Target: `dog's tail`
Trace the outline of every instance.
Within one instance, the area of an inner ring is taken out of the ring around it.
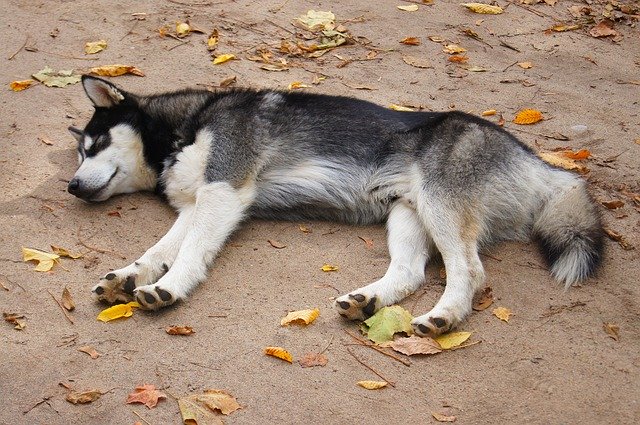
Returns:
[[[594,274],[602,259],[603,253],[603,231],[599,211],[587,191],[585,183],[577,178],[571,176],[571,184],[562,188],[558,187],[551,189],[550,196],[540,212],[535,217],[533,231],[553,276],[567,287]]]

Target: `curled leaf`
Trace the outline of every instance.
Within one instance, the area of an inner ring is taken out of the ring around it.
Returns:
[[[400,39],[400,43],[407,45],[412,45],[416,46],[421,44],[421,42],[420,38],[416,37],[406,37],[401,40]]]
[[[281,319],[281,326],[286,326],[292,323],[299,324],[303,324],[307,325],[313,322],[320,314],[319,309],[315,308],[311,309],[289,312],[285,317]]]
[[[409,12],[414,12],[418,10],[419,10],[419,6],[415,4],[411,5],[400,5],[396,7],[400,10],[401,10]]]
[[[75,304],[67,287],[65,286],[62,293],[61,300],[62,305],[67,311],[71,311],[75,309]]]
[[[617,324],[613,323],[606,322],[604,323],[603,324],[603,329],[610,337],[616,341],[619,341],[619,327]]]
[[[90,346],[83,346],[78,349],[78,351],[88,354],[91,358],[92,359],[96,359],[100,357],[100,353],[98,353],[94,347]]]
[[[455,422],[457,418],[456,417],[456,416],[451,415],[447,415],[436,412],[431,412],[432,415],[435,420],[439,422]]]
[[[362,387],[366,389],[371,390],[381,389],[387,386],[389,382],[381,381],[375,381],[365,380],[363,381],[358,381],[357,384]]]
[[[124,318],[129,317],[133,315],[133,308],[139,308],[140,306],[136,301],[125,304],[118,304],[108,308],[104,310],[97,316],[97,320],[104,322],[106,322],[120,318]]]
[[[298,26],[309,31],[314,31],[334,29],[332,27],[335,20],[335,15],[330,11],[321,11],[309,10],[306,14],[299,17],[294,21],[294,25]]]
[[[18,330],[22,330],[26,327],[25,316],[21,314],[9,313],[3,312],[3,317],[5,321],[13,325],[14,325],[14,329]]]
[[[456,44],[447,44],[442,49],[444,53],[452,54],[456,54],[465,52],[468,50]]]
[[[407,55],[402,57],[402,60],[407,64],[414,67],[419,68],[427,69],[428,68],[433,68],[428,59],[424,58],[419,58],[412,56]]]
[[[143,72],[134,66],[128,65],[115,64],[113,65],[107,65],[98,67],[94,67],[90,69],[90,73],[100,76],[105,76],[114,77],[123,75],[128,74],[139,76],[144,76]]]
[[[292,356],[289,352],[284,349],[280,347],[265,347],[264,352],[267,355],[275,357],[288,362],[292,364],[293,360]]]
[[[178,398],[178,404],[184,424],[191,425],[221,424],[223,423],[217,412],[227,415],[241,408],[240,404],[236,400],[232,395],[223,390],[209,389],[200,394],[194,394],[184,397]]]
[[[576,171],[580,173],[586,173],[590,170],[585,166],[576,162],[575,160],[567,158],[566,156],[561,153],[557,152],[538,152],[538,156],[543,160],[551,165],[569,170]]]
[[[23,247],[22,250],[23,257],[23,261],[36,261],[37,263],[35,270],[37,271],[44,272],[49,271],[53,268],[54,264],[59,262],[60,255],[44,252],[36,249],[26,248]]]
[[[207,49],[210,51],[214,51],[217,46],[219,39],[219,32],[217,28],[214,28],[207,41]]]
[[[486,286],[477,298],[473,304],[472,309],[475,311],[482,311],[488,308],[492,304],[494,300],[492,291],[492,287]]]
[[[308,88],[310,86],[299,81],[294,81],[288,85],[288,90],[292,90],[304,88]]]

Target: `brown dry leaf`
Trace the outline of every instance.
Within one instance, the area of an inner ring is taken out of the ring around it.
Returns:
[[[442,49],[444,53],[452,54],[456,54],[465,52],[468,50],[456,44],[447,44]]]
[[[122,218],[122,213],[121,215],[120,211],[115,210],[107,213],[108,216]]]
[[[523,109],[517,113],[513,121],[515,124],[524,125],[528,125],[536,123],[544,119],[541,112],[537,110],[533,109]]]
[[[221,81],[220,80],[219,87],[227,87],[231,85],[236,83],[237,79],[238,78],[234,75],[226,78]]]
[[[30,79],[26,80],[14,81],[9,84],[10,89],[16,92],[24,90],[30,87],[37,82],[33,79]]]
[[[329,272],[338,271],[338,267],[333,265],[328,264],[324,264],[321,268],[322,271],[325,272]]]
[[[129,74],[143,77],[145,75],[142,71],[134,66],[128,65],[114,64],[91,68],[90,73],[100,76],[105,76],[114,77]]]
[[[419,68],[427,69],[428,68],[433,68],[433,67],[427,59],[423,58],[418,58],[413,56],[409,56],[407,55],[402,57],[402,60],[407,64],[414,67]]]
[[[92,402],[100,398],[103,393],[97,390],[89,390],[91,391],[80,392],[72,391],[67,394],[65,400],[73,404],[87,404]]]
[[[421,44],[421,42],[420,38],[416,37],[406,37],[401,40],[400,39],[400,43],[407,45],[411,45],[416,46]]]
[[[619,243],[620,246],[625,250],[634,250],[635,248],[634,246],[629,243],[623,235],[611,229],[605,227],[603,229],[606,235],[611,239]]]
[[[22,330],[26,327],[25,316],[20,314],[3,312],[3,316],[5,321],[13,325],[14,325],[14,329],[18,330]]]
[[[95,54],[107,48],[107,41],[105,40],[98,40],[100,41],[92,42],[87,42],[85,45],[85,49],[84,47],[85,54]]]
[[[616,324],[608,322],[604,322],[603,325],[603,329],[610,337],[616,341],[619,341],[619,326]]]
[[[592,37],[599,38],[603,37],[614,36],[614,37],[620,34],[615,30],[613,28],[614,23],[607,19],[605,19],[591,29],[589,33]]]
[[[428,36],[429,40],[436,43],[441,43],[445,41],[445,39],[443,37],[439,36]]]
[[[95,359],[100,358],[101,354],[97,352],[95,348],[89,345],[78,348],[78,351],[88,354],[91,358],[91,359]]]
[[[68,311],[73,311],[75,308],[75,304],[67,287],[65,286],[62,292],[61,301],[63,307]]]
[[[177,399],[184,425],[199,425],[224,424],[220,418],[218,412],[227,415],[241,408],[240,404],[236,400],[232,395],[222,390],[211,389],[203,391],[203,394],[195,394]]]
[[[532,63],[530,62],[518,62],[517,65],[523,69],[529,69],[533,67]]]
[[[287,351],[281,347],[265,347],[264,352],[267,355],[275,357],[288,362],[292,364],[293,360],[292,355]]]
[[[267,241],[272,247],[278,249],[283,249],[287,246],[277,241],[271,239]]]
[[[465,63],[467,62],[469,58],[467,56],[461,55],[456,55],[458,54],[451,56],[448,59],[449,62],[456,63]]]
[[[608,209],[615,209],[622,208],[625,204],[623,201],[619,200],[613,200],[609,201],[603,201],[600,203]]]
[[[476,311],[482,311],[486,309],[493,304],[494,300],[491,287],[487,286],[482,291],[477,299],[473,304],[472,309]]]
[[[511,310],[507,308],[503,307],[496,307],[492,312],[493,314],[501,320],[505,322],[509,322],[510,316],[513,314]]]
[[[42,136],[39,136],[38,139],[39,141],[48,146],[53,146],[54,144],[51,140],[46,137]]]
[[[554,166],[570,170],[576,171],[580,173],[586,173],[590,170],[584,165],[580,164],[558,152],[538,152],[538,156],[544,161]]]
[[[298,362],[301,367],[305,368],[319,366],[325,366],[328,362],[327,357],[320,353],[306,353]]]
[[[385,388],[388,384],[388,382],[384,381],[375,381],[365,380],[363,381],[358,381],[357,384],[362,387],[369,390],[375,390]]]
[[[298,225],[299,230],[304,233],[307,234],[312,233],[312,230],[303,225]]]
[[[317,307],[313,309],[301,310],[297,311],[289,312],[285,317],[281,319],[281,326],[287,326],[292,323],[297,324],[302,324],[307,325],[311,323],[320,315],[320,311]]]
[[[559,24],[552,27],[548,30],[547,31],[563,32],[576,30],[581,28],[582,26],[578,24],[574,24],[570,25],[566,24]]]
[[[397,339],[386,344],[394,350],[409,356],[417,354],[436,354],[442,352],[440,345],[434,340],[428,337],[420,337],[413,335],[413,336]]]
[[[141,386],[137,386],[134,391],[135,392],[129,394],[126,401],[127,404],[135,403],[139,403],[143,404],[150,409],[156,406],[160,399],[167,399],[166,395],[161,392],[157,390],[155,386],[150,384],[146,384]]]
[[[372,239],[366,238],[359,236],[357,237],[360,239],[365,243],[365,247],[370,249],[374,247],[374,243]]]
[[[165,329],[165,330],[167,334],[172,335],[190,335],[195,333],[195,331],[192,327],[188,326],[170,326]]]
[[[61,257],[65,257],[74,259],[78,259],[82,257],[83,255],[81,254],[73,253],[65,248],[53,245],[50,245],[51,249],[52,249],[53,253],[58,255]]]
[[[462,3],[461,5],[465,7],[471,11],[475,13],[484,14],[501,14],[505,11],[501,7],[497,6],[490,5],[482,3]]]
[[[431,412],[432,415],[435,420],[439,422],[455,422],[457,418],[456,417],[456,416],[451,415],[447,415],[436,412]]]

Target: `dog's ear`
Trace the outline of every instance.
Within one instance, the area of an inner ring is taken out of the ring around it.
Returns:
[[[72,126],[68,127],[68,129],[69,131],[78,142],[82,142],[84,136],[84,132],[81,130]]]
[[[82,78],[83,87],[87,95],[94,105],[96,107],[108,108],[116,106],[125,99],[125,93],[114,85],[102,79],[85,75]]]

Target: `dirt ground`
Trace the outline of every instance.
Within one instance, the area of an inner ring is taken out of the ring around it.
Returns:
[[[640,46],[636,12],[614,8],[616,36],[596,38],[588,33],[595,24],[572,16],[568,7],[589,5],[575,1],[523,5],[497,1],[506,11],[500,15],[474,15],[454,1],[437,0],[412,12],[397,9],[412,2],[327,1],[65,1],[29,2],[6,0],[2,6],[0,59],[2,63],[0,181],[0,311],[24,315],[26,326],[22,331],[5,322],[0,327],[0,424],[165,424],[182,422],[176,398],[214,388],[231,392],[243,407],[223,419],[232,424],[277,423],[435,423],[432,412],[455,416],[458,423],[595,424],[628,424],[640,422],[640,252],[608,239],[604,265],[597,277],[565,292],[551,279],[534,244],[500,244],[482,258],[496,300],[491,308],[473,314],[460,328],[482,343],[438,355],[409,357],[410,367],[355,342],[344,330],[358,333],[357,324],[343,321],[331,307],[333,298],[382,277],[388,262],[383,226],[355,227],[334,223],[248,221],[231,239],[206,279],[187,301],[155,313],[136,311],[133,317],[103,324],[95,318],[104,307],[91,300],[90,288],[107,272],[131,263],[162,236],[175,219],[175,213],[152,194],[123,195],[91,206],[70,196],[65,188],[76,167],[75,142],[66,130],[69,125],[83,126],[93,111],[79,84],[54,89],[39,84],[19,93],[8,90],[10,81],[26,79],[46,66],[87,72],[90,67],[112,64],[136,65],[146,76],[123,76],[111,79],[130,91],[148,93],[185,87],[212,87],[235,75],[236,85],[284,89],[295,80],[307,84],[310,92],[352,95],[379,103],[421,106],[430,110],[499,111],[487,119],[498,121],[528,144],[541,149],[565,147],[590,150],[587,178],[596,201],[621,200],[625,205],[615,210],[601,209],[606,226],[624,236],[630,246],[640,246],[639,182],[640,156]],[[295,41],[298,30],[290,22],[310,9],[332,11],[355,40],[318,58],[296,57],[277,52],[282,40]],[[80,260],[65,259],[50,272],[40,273],[21,260],[21,246],[48,250],[52,243],[86,255]],[[439,264],[431,264],[424,287],[401,304],[416,316],[430,310],[443,290]],[[262,354],[264,346],[285,346],[297,360],[306,353],[323,351],[329,362],[325,367],[302,368]],[[169,396],[152,409],[124,402],[136,385],[153,384]],[[319,307],[321,317],[308,327],[280,327],[279,322],[287,311]],[[233,53],[240,59],[213,66],[205,41],[215,27],[221,36],[215,54]],[[65,400],[68,390],[59,383],[79,391],[99,390],[105,394],[91,404],[73,405]],[[272,53],[270,61],[287,60],[287,70],[278,73],[259,68],[265,64],[247,59],[262,48]],[[516,112],[523,108],[539,109],[546,120],[527,127],[511,123]],[[468,63],[450,63],[442,45],[455,43],[467,49]],[[56,301],[66,285],[76,304],[70,324]],[[357,380],[382,380],[364,363],[394,385],[371,392],[356,385]],[[175,22],[187,20],[203,32],[175,39]],[[197,332],[190,336],[170,336],[164,330],[169,325],[191,325]],[[107,39],[107,49],[95,55],[84,55],[85,42]],[[501,305],[515,312],[508,324],[497,319],[490,311]],[[555,25],[581,22],[584,27],[564,32],[546,31]],[[427,60],[430,68],[418,68],[405,63],[403,55]],[[594,0],[590,6],[598,23],[607,3]],[[602,329],[605,322],[619,327],[617,342]],[[77,349],[93,346],[102,355],[95,359]],[[420,37],[420,46],[398,43],[405,37]],[[326,263],[338,265],[338,272],[324,273],[319,268]],[[278,250],[267,242],[274,239],[287,247]],[[374,240],[370,248],[360,238]]]

